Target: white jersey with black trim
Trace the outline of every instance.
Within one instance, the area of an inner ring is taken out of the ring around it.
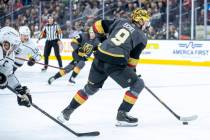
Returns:
[[[7,76],[13,73],[14,58],[14,52],[10,53],[8,56],[4,56],[3,52],[3,48],[1,46],[0,49],[0,72],[5,74]]]
[[[8,56],[4,56],[3,52],[3,48],[1,46],[0,49],[0,72],[4,74],[7,77],[8,81],[8,86],[9,86],[14,89],[21,84],[19,82],[18,80],[14,74],[13,74],[14,58],[15,55],[14,52],[11,52]]]
[[[16,59],[15,60],[15,67],[17,67],[17,68],[23,65],[25,61],[20,59],[17,58],[29,59],[27,58],[29,57],[33,57],[31,58],[35,59],[36,63],[38,60],[39,62],[41,58],[41,54],[38,48],[34,42],[30,39],[26,42],[22,43],[21,44],[17,50],[15,50],[15,55]]]

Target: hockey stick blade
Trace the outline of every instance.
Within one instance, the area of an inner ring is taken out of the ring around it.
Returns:
[[[60,122],[56,119],[43,110],[39,107],[33,103],[32,102],[32,106],[41,112],[46,116],[61,126],[73,134],[79,137],[86,136],[96,136],[100,135],[100,132],[98,131],[89,132],[81,133],[76,132],[68,127],[62,123]]]
[[[62,123],[60,122],[56,119],[43,110],[39,107],[33,103],[31,105],[35,108],[41,112],[46,116],[61,126],[73,134],[79,137],[86,136],[97,136],[101,133],[97,131],[90,132],[80,133],[76,132],[68,127]]]
[[[100,132],[98,131],[89,132],[81,133],[76,132],[62,123],[60,122],[44,110],[40,108],[40,107],[33,103],[31,103],[31,107],[32,106],[46,116],[52,120],[56,123],[64,128],[73,134],[79,137],[86,136],[96,136],[100,135]],[[18,96],[17,92],[13,89],[10,87],[8,86],[6,87]]]
[[[78,138],[79,137],[88,136],[96,136],[100,135],[100,132],[98,131],[93,131],[93,132],[79,133],[77,133]]]
[[[177,114],[169,107],[159,98],[155,95],[153,91],[151,91],[145,84],[145,89],[154,97],[166,108],[170,113],[171,111],[171,114],[175,116],[178,120],[185,122],[186,121],[192,121],[197,119],[199,117],[197,115],[193,115],[188,117],[182,117]]]
[[[191,115],[193,116],[184,117],[180,117],[180,119],[178,120],[185,122],[189,121],[193,121],[197,119],[199,117],[196,115]]]

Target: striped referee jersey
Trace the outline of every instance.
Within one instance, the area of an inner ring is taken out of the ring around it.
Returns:
[[[62,31],[60,27],[57,23],[52,23],[54,24],[46,24],[43,28],[40,34],[39,39],[47,37],[46,38],[46,40],[49,40],[62,39],[63,33],[62,35]]]

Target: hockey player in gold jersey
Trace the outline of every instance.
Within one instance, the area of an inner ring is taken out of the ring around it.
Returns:
[[[136,126],[138,122],[138,119],[128,115],[128,113],[131,109],[135,103],[139,95],[144,87],[144,83],[143,79],[139,78],[133,69],[138,63],[139,57],[143,49],[146,47],[147,41],[144,31],[147,27],[149,25],[150,15],[146,10],[140,8],[136,8],[131,14],[131,19],[105,20],[99,20],[94,23],[93,26],[94,31],[100,34],[108,34],[108,38],[99,46],[97,52],[96,50],[95,58],[92,64],[89,75],[87,84],[85,85],[83,89],[78,90],[68,106],[63,110],[58,118],[59,120],[64,121],[69,120],[70,116],[74,110],[84,103],[89,97],[97,92],[101,88],[108,77],[110,77],[116,82],[123,88],[130,88],[125,92],[123,100],[119,107],[116,119],[117,119],[117,126]]]

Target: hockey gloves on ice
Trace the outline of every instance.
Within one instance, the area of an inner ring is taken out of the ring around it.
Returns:
[[[35,63],[35,59],[31,57],[30,57],[27,64],[30,66],[33,66]]]
[[[16,90],[18,94],[17,97],[17,101],[20,106],[23,106],[30,107],[32,102],[32,98],[29,92],[29,89],[25,86],[19,86],[14,89]]]
[[[7,78],[4,74],[0,72],[0,89],[2,89],[6,88],[7,84],[8,83]]]

